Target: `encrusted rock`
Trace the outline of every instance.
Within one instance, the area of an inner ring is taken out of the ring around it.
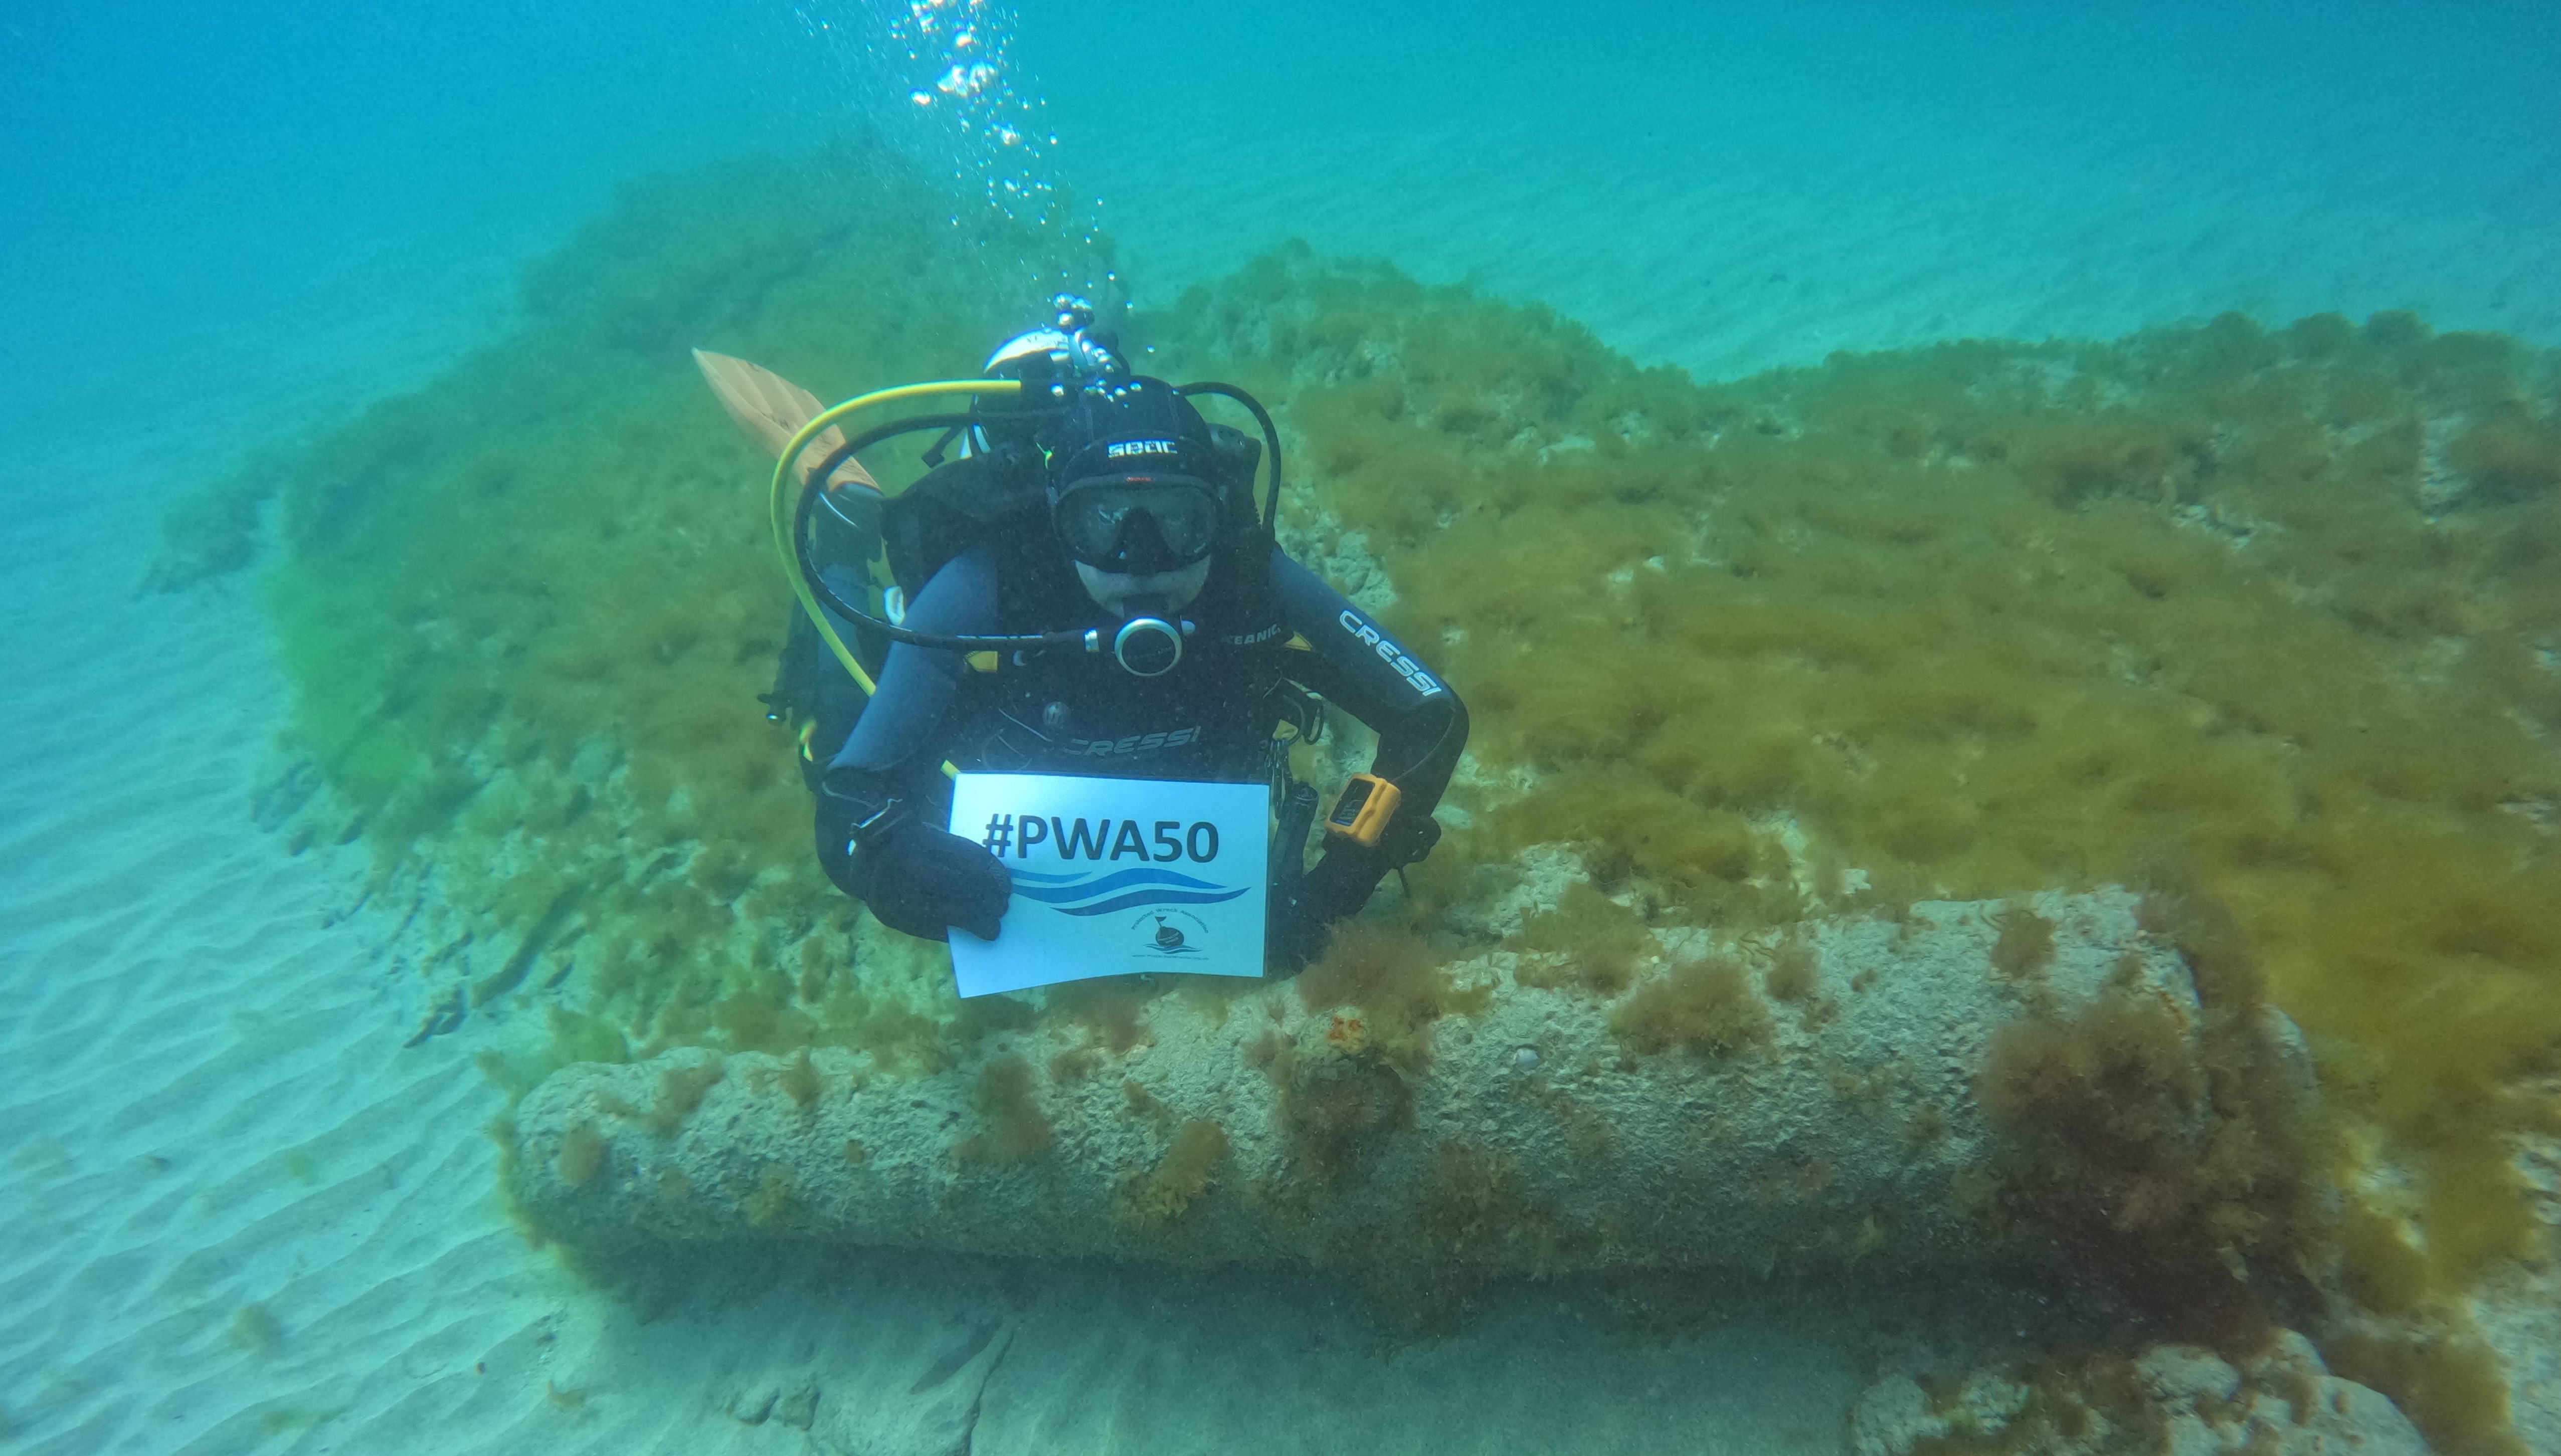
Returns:
[[[2046,1096],[2062,1108],[2102,1106],[2113,1128],[2143,1114],[2142,1190],[2167,1216],[2190,1216],[2195,1192],[2160,1180],[2206,1146],[2208,1022],[2178,951],[2138,926],[2134,894],[2105,891],[1993,903],[1946,902],[1810,927],[1753,962],[1729,944],[1719,964],[1699,931],[1622,996],[1520,976],[1523,954],[1495,951],[1453,970],[1439,1019],[1416,1025],[1359,1005],[1307,1006],[1307,982],[1272,984],[1229,1002],[1161,996],[1121,1051],[1060,1016],[987,1038],[974,1061],[926,1074],[838,1048],[785,1057],[686,1050],[648,1063],[565,1068],[528,1094],[517,1111],[517,1196],[547,1234],[575,1243],[790,1238],[1049,1256],[1146,1256],[1191,1261],[1418,1261],[1531,1272],[1610,1267],[1961,1266],[2054,1258],[2075,1211],[2049,1207],[2057,1197],[2123,1199],[2103,1169],[2055,1168],[2095,1151],[2074,1125],[2030,1126]]]
[[[2238,1368],[2209,1351],[2187,1346],[2158,1346],[2134,1360],[2096,1358],[2075,1364],[1983,1370],[1950,1381],[1893,1375],[1868,1388],[1853,1410],[1851,1437],[1854,1456],[1954,1456],[1974,1451],[2012,1456],[2094,1456],[2125,1451],[2189,1456],[2424,1456],[2430,1448],[2390,1399],[2365,1386],[2331,1375],[2307,1339],[2282,1331],[2267,1350]]]

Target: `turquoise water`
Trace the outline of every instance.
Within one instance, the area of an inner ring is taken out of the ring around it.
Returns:
[[[1631,356],[1712,379],[1959,337],[2101,336],[2237,309],[2268,320],[2392,308],[2561,346],[2561,23],[2542,7],[1865,6],[1610,8],[767,5],[90,8],[0,16],[0,677],[8,681],[0,795],[0,1450],[315,1449],[799,1448],[801,1427],[734,1413],[800,1372],[968,1335],[989,1310],[1029,1311],[983,1449],[1154,1449],[1291,1428],[1408,1449],[1525,1449],[1583,1431],[1601,1448],[1828,1450],[1890,1325],[1930,1320],[1931,1295],[1755,1292],[1724,1322],[1634,1351],[1580,1336],[1606,1298],[1506,1293],[1469,1334],[1388,1360],[1362,1322],[1291,1284],[1160,1284],[1155,1275],[867,1263],[817,1295],[748,1277],[660,1322],[600,1297],[523,1246],[492,1202],[491,1091],[461,1051],[402,1055],[416,1017],[398,987],[423,950],[367,907],[352,855],[291,855],[270,827],[283,691],[262,621],[237,581],[176,598],[138,594],[164,501],[433,377],[513,325],[517,276],[639,175],[873,127],[949,187],[955,219],[995,206],[1110,236],[1140,302],[1159,302],[1291,237],[1557,309]],[[1514,1362],[1566,1369],[1591,1404],[1554,1406],[1536,1441],[1481,1414]],[[1232,1359],[1184,1368],[1167,1349],[1225,1342]],[[1367,1412],[1367,1427],[1309,1413],[1330,1395]]]
[[[2540,81],[2557,41],[2537,6],[2468,7],[2461,24],[2428,7],[2113,7],[2065,16],[2040,6],[1613,7],[1565,22],[1540,10],[1310,5],[1204,18],[1183,7],[1045,6],[1012,23],[1013,87],[1059,140],[1028,174],[1090,203],[1155,289],[1222,270],[1285,235],[1552,303],[1629,351],[1719,377],[1849,348],[1978,333],[2099,335],[2235,306],[2270,317],[2412,306],[2439,324],[2550,336],[2556,103]],[[7,47],[7,309],[12,435],[57,438],[46,419],[111,399],[143,369],[182,370],[190,341],[219,333],[226,368],[146,377],[157,399],[200,399],[206,374],[258,360],[260,391],[305,391],[356,352],[439,359],[502,315],[516,268],[599,205],[617,176],[877,123],[955,166],[976,162],[939,113],[900,108],[939,62],[890,35],[903,8],[720,4],[611,13],[488,4],[425,13],[257,7],[222,18],[176,6],[15,15]],[[1769,286],[1793,289],[1788,308],[1762,308]]]

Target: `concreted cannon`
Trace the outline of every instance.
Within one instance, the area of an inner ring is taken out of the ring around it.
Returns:
[[[1736,942],[1676,931],[1622,994],[1598,995],[1527,950],[1494,951],[1451,968],[1377,951],[1374,965],[1215,997],[1158,996],[1120,1038],[1055,1015],[983,1039],[974,1057],[939,1069],[896,1071],[870,1052],[823,1047],[782,1056],[683,1049],[642,1063],[570,1065],[533,1088],[514,1113],[514,1197],[545,1235],[597,1250],[663,1241],[811,1240],[1017,1255],[1466,1268],[1481,1271],[2052,1268],[2094,1270],[2188,1309],[2234,1298],[2252,1278],[2295,1278],[2318,1199],[2296,1171],[2313,1080],[2298,1039],[2275,1011],[2199,998],[2198,937],[2132,892],[2111,890],[1991,902],[1937,902]]]

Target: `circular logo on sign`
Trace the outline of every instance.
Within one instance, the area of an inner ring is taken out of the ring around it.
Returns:
[[[1128,925],[1129,948],[1133,955],[1154,958],[1180,958],[1205,953],[1206,926],[1198,917],[1180,910],[1155,908],[1136,916]]]

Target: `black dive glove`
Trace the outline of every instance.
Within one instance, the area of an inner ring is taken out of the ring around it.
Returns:
[[[1320,955],[1334,923],[1357,913],[1367,903],[1388,872],[1424,859],[1439,839],[1440,826],[1427,816],[1414,821],[1392,823],[1377,846],[1366,846],[1346,837],[1331,836],[1317,864],[1300,878],[1289,912],[1278,920],[1267,937],[1269,956],[1292,973]]]
[[[1365,847],[1344,839],[1328,845],[1316,865],[1303,876],[1297,899],[1300,920],[1317,929],[1356,914],[1367,902],[1392,866],[1384,847]]]
[[[877,918],[890,927],[925,939],[945,940],[952,925],[991,941],[1011,895],[1010,875],[985,847],[919,821],[896,799],[874,799],[838,774],[821,783],[818,797],[817,846],[820,863],[840,889],[864,901]]]

